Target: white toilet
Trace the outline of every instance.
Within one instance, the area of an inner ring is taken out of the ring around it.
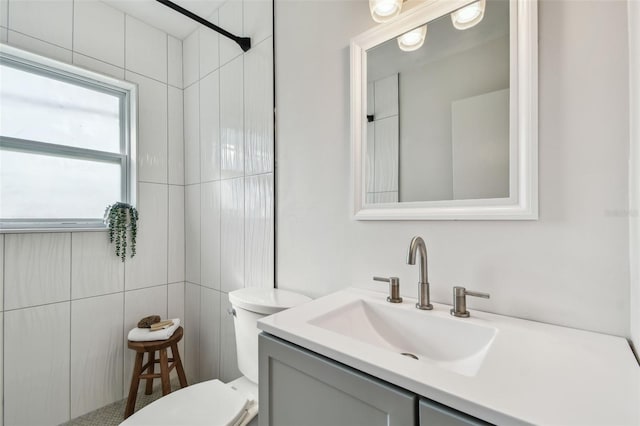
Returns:
[[[238,366],[243,376],[226,384],[217,379],[195,384],[173,392],[152,403],[135,413],[123,422],[120,426],[157,425],[208,425],[212,426],[235,425],[245,425],[248,417],[257,412],[258,392],[258,330],[256,324],[259,319],[291,307],[310,301],[308,297],[292,292],[278,289],[256,288],[245,288],[228,293],[233,310]],[[256,417],[250,424],[257,424]]]

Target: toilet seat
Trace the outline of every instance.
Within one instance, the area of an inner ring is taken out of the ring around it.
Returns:
[[[157,400],[135,413],[123,422],[121,426],[163,425],[167,426],[186,425],[214,425],[218,426],[233,425],[241,416],[250,402],[254,400],[254,396],[235,389],[231,384],[226,384],[216,379],[189,386],[171,393]]]

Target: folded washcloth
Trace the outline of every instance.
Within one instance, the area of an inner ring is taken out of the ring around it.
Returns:
[[[135,328],[130,331],[128,335],[128,341],[146,341],[165,340],[169,339],[180,325],[180,318],[175,318],[177,319],[172,319],[173,325],[167,328],[156,331],[152,331],[148,328]]]
[[[255,400],[249,399],[243,408],[235,419],[230,422],[227,426],[245,426],[257,415],[258,411],[258,405]]]

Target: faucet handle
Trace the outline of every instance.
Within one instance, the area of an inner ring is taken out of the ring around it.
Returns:
[[[399,292],[400,283],[398,277],[391,277],[387,278],[374,276],[373,280],[377,281],[388,282],[389,284],[389,295],[386,300],[391,303],[401,303],[403,299],[400,297]]]
[[[486,293],[470,291],[463,288],[464,292],[465,295],[470,296],[478,297],[488,299],[490,298],[490,294]]]
[[[453,286],[453,307],[450,311],[450,314],[457,317],[461,317],[466,318],[470,316],[469,312],[466,308],[466,296],[471,296],[484,298],[489,300],[490,296],[488,293],[469,291],[463,287],[457,286]]]

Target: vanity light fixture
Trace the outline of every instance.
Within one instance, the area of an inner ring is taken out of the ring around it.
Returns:
[[[369,0],[369,4],[371,15],[374,21],[381,23],[385,22],[390,20],[399,14],[401,10],[403,0]]]
[[[426,24],[422,26],[414,29],[403,34],[397,38],[397,42],[400,49],[407,52],[414,51],[420,48],[424,43],[426,36],[427,30],[427,26]]]
[[[453,12],[451,15],[452,22],[454,27],[459,30],[464,30],[472,27],[482,21],[485,12],[486,0],[480,0]]]

